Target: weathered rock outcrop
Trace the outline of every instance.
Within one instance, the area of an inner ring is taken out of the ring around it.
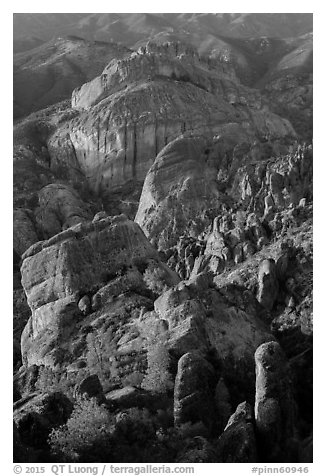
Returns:
[[[36,220],[41,231],[45,239],[57,234],[64,230],[80,223],[85,222],[91,219],[91,214],[86,204],[81,199],[77,191],[70,186],[58,183],[54,183],[42,188],[38,194],[39,202],[39,206],[35,211]]]
[[[204,356],[212,349],[226,383],[232,394],[234,388],[238,389],[235,403],[239,403],[238,399],[243,395],[254,395],[254,385],[250,381],[250,377],[254,380],[255,371],[254,352],[261,343],[269,341],[272,337],[267,327],[259,317],[259,307],[256,300],[248,290],[244,294],[242,288],[228,287],[217,290],[210,286],[209,281],[204,279],[204,274],[180,283],[159,297],[154,303],[155,313],[158,318],[166,320],[169,325],[169,339],[168,344],[174,355],[181,357],[183,353],[191,352],[195,349]]]
[[[135,220],[140,224],[149,238],[161,249],[166,249],[176,245],[180,237],[185,233],[188,238],[197,239],[201,233],[205,234],[207,250],[205,254],[219,256],[226,260],[241,262],[249,252],[242,247],[251,241],[255,248],[263,246],[266,241],[266,232],[261,224],[263,220],[271,220],[277,211],[294,199],[293,193],[297,190],[297,196],[294,203],[308,192],[311,183],[310,162],[294,155],[293,160],[288,157],[274,165],[279,169],[283,168],[281,162],[287,163],[293,161],[293,165],[289,167],[295,175],[297,181],[293,186],[289,184],[288,172],[285,165],[281,179],[283,185],[275,184],[276,172],[272,173],[272,166],[260,163],[256,165],[243,165],[261,159],[262,151],[258,152],[258,157],[254,158],[256,145],[253,137],[249,138],[242,127],[225,127],[219,136],[214,138],[208,134],[195,136],[185,134],[168,144],[159,154],[146,176]],[[267,213],[262,205],[272,187],[271,200],[276,203]],[[254,212],[243,230],[244,224],[237,225],[241,220],[241,212],[246,219],[245,210]],[[305,170],[309,170],[309,177],[298,175],[301,162],[305,164]],[[234,140],[237,135],[243,142],[244,150],[238,150]],[[208,240],[207,231],[211,228],[212,235]],[[166,215],[170,215],[170,221],[166,220]],[[237,208],[240,215],[236,213]]]
[[[276,213],[282,211],[292,204],[297,206],[302,198],[309,200],[312,198],[312,175],[313,171],[312,152],[312,146],[291,146],[289,153],[277,154],[277,158],[269,158],[263,161],[256,161],[247,165],[241,163],[234,178],[231,191],[232,195],[237,202],[240,203],[251,211],[256,213],[269,223],[274,219]]]
[[[148,392],[144,390],[130,386],[125,386],[124,388],[110,391],[105,396],[107,402],[112,409],[120,409],[137,407],[142,408],[152,405],[155,398],[157,402],[157,395],[152,395]]]
[[[23,330],[26,325],[31,313],[30,309],[27,303],[26,296],[23,289],[21,287],[21,283],[18,289],[14,289],[13,294],[13,324],[14,338],[13,355],[14,367],[21,365],[21,348],[20,343],[21,335]]]
[[[178,363],[178,369],[175,382],[174,397],[174,417],[175,425],[180,425],[187,422],[194,423],[200,421],[212,431],[215,423],[214,420],[215,411],[214,400],[214,390],[218,377],[212,365],[200,355],[195,352],[189,352],[181,357]]]
[[[164,146],[185,132],[218,134],[224,124],[239,123],[249,136],[253,135],[277,137],[294,136],[294,132],[289,122],[269,112],[261,103],[259,94],[242,86],[221,69],[210,69],[206,63],[199,61],[195,51],[177,43],[158,47],[152,45],[124,59],[112,61],[100,76],[73,93],[73,106],[83,108],[78,116],[57,129],[48,142],[52,169],[65,168],[68,172],[71,167],[80,169],[86,177],[92,189],[102,194],[116,190],[131,181],[142,183],[156,156]]]
[[[277,277],[276,265],[273,259],[264,260],[260,263],[258,275],[258,288],[257,299],[260,304],[266,309],[270,311],[272,309],[278,293],[279,285]]]
[[[254,417],[252,409],[248,403],[244,402],[239,404],[234,414],[230,418],[226,428],[217,441],[217,453],[219,461],[225,463],[231,462],[234,463],[252,463],[257,461],[257,451],[254,427]]]
[[[13,246],[15,251],[21,256],[26,250],[28,248],[39,240],[34,221],[34,217],[32,211],[27,209],[15,209],[13,216]]]
[[[140,47],[137,52],[133,52],[130,56],[124,59],[114,59],[103,71],[99,77],[75,90],[72,95],[72,106],[79,109],[87,108],[99,102],[107,96],[121,89],[126,85],[142,80],[147,76],[147,80],[154,80],[158,77],[162,77],[193,84],[209,92],[214,92],[226,87],[230,95],[233,93],[235,98],[239,97],[239,92],[241,88],[238,84],[231,86],[236,79],[228,76],[221,62],[220,70],[210,70],[207,63],[199,58],[197,50],[190,45],[179,42],[169,42],[160,45],[154,42],[148,42],[145,47]],[[259,101],[259,95],[252,90],[250,100],[252,102]],[[226,77],[233,82],[229,84],[225,81]]]
[[[217,208],[219,195],[215,179],[216,175],[216,169],[214,162],[214,157],[210,160],[210,142],[204,136],[179,138],[167,145],[158,155],[154,164],[149,171],[145,180],[139,206],[135,220],[141,226],[145,233],[157,247],[165,249],[174,245],[185,230],[197,236],[210,221],[206,209]],[[168,210],[170,219],[166,220]]]
[[[258,348],[255,354],[256,368],[256,388],[255,411],[255,418],[258,437],[259,450],[263,461],[269,462],[282,461],[292,461],[292,458],[296,458],[296,449],[295,438],[296,434],[295,423],[295,416],[296,408],[292,393],[289,369],[284,353],[278,343],[274,341],[263,344]]]
[[[312,150],[310,146],[295,146],[290,153],[278,157],[260,160],[254,158],[255,144],[244,146],[240,162],[232,140],[220,139],[211,141],[203,137],[184,137],[174,141],[161,151],[145,180],[136,219],[152,242],[165,252],[169,266],[179,274],[182,279],[188,279],[193,271],[198,272],[209,270],[216,275],[224,272],[227,267],[243,262],[265,247],[273,237],[285,236],[289,229],[300,226],[308,217],[312,195]],[[197,155],[193,162],[187,159]],[[183,171],[183,164],[188,164],[187,169]]]
[[[52,428],[59,426],[65,423],[69,417],[73,408],[73,404],[66,396],[59,392],[53,392],[55,393],[35,394],[35,393],[26,398],[20,400],[14,404],[14,421],[16,425],[21,442],[28,447],[43,448],[46,444],[48,436]]]
[[[89,398],[96,398],[99,403],[104,403],[105,399],[102,386],[99,379],[97,375],[93,374],[85,378],[78,384],[76,385],[74,393],[75,397],[79,396],[83,396]]]
[[[78,308],[79,299],[85,295],[92,296],[110,280],[114,278],[118,272],[134,265],[145,268],[148,261],[152,260],[160,267],[160,261],[157,253],[147,240],[138,225],[123,216],[105,218],[94,223],[90,222],[77,225],[62,232],[46,241],[38,243],[25,252],[22,267],[22,282],[32,314],[22,336],[22,346],[23,360],[29,364],[47,364],[53,367],[60,363],[61,358],[57,346],[58,338],[64,344],[70,333],[73,333],[79,321],[83,320],[83,315]],[[177,276],[167,268],[164,268],[164,278],[169,285],[175,284],[178,280]]]
[[[113,58],[119,58],[129,53],[128,49],[115,43],[95,42],[91,43],[76,37],[61,37],[48,42],[30,51],[22,52],[14,56],[14,116],[17,117],[26,115],[33,111],[43,108],[68,98],[71,94],[73,89],[90,80],[100,73],[105,65]]]

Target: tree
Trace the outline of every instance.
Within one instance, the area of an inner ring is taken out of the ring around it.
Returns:
[[[148,365],[145,377],[142,383],[142,387],[147,390],[162,393],[173,387],[172,377],[169,371],[170,357],[168,349],[168,331],[164,326],[165,322],[162,320],[160,327],[154,324],[150,321],[145,325],[142,326],[142,332],[146,337],[148,343],[147,348],[147,363]],[[164,329],[162,333],[162,328]]]
[[[83,396],[78,396],[72,413],[66,424],[56,429],[53,429],[49,436],[49,444],[53,453],[64,461],[81,461],[85,462],[101,460],[109,454],[109,438],[112,432],[112,428],[114,423],[114,419],[104,407],[99,405],[96,399],[88,399]]]

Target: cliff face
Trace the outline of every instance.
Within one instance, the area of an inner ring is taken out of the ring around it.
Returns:
[[[164,146],[185,132],[218,134],[223,124],[240,123],[248,133],[263,137],[283,138],[296,135],[289,122],[268,111],[262,104],[259,92],[241,86],[228,70],[218,69],[210,69],[206,63],[200,61],[195,51],[179,43],[160,46],[151,43],[123,60],[113,60],[99,77],[73,92],[72,105],[80,111],[79,116],[59,127],[50,138],[48,143],[52,170],[61,167],[68,169],[79,168],[86,175],[92,189],[99,193],[117,190],[129,182],[142,182],[157,155]]]
[[[217,159],[212,157],[210,141],[202,135],[196,137],[185,137],[176,139],[166,146],[158,155],[145,180],[139,206],[135,220],[142,228],[147,236],[160,248],[165,248],[175,244],[177,237],[181,236],[186,229],[191,230],[196,236],[209,223],[208,210],[218,208],[219,194],[215,179],[217,163]]]
[[[221,251],[228,241],[230,255],[237,254],[235,248],[244,238],[244,223],[241,223],[240,214],[252,213],[250,228],[256,222],[255,243],[266,234],[261,224],[263,221],[275,227],[275,220],[280,220],[280,214],[285,208],[298,205],[301,198],[312,199],[312,155],[310,149],[304,148],[278,159],[271,159],[270,156],[277,155],[288,149],[276,142],[260,144],[254,141],[242,127],[221,128],[221,134],[213,139],[210,135],[182,136],[168,144],[158,155],[154,163],[148,172],[144,183],[135,220],[142,228],[147,236],[159,249],[166,250],[177,244],[182,235],[195,238],[211,229],[214,216],[217,221],[223,218],[224,222],[216,232],[226,234],[231,230],[226,224],[229,219],[231,224],[238,220],[240,227],[235,236],[226,238],[226,243],[220,246]],[[238,210],[239,219],[232,215]],[[212,242],[218,241],[216,235]]]
[[[79,109],[88,107],[95,104],[105,97],[134,82],[148,80],[152,81],[161,77],[191,83],[204,90],[212,92],[221,89],[223,85],[222,81],[228,78],[237,81],[232,70],[227,64],[221,63],[219,68],[214,71],[209,70],[207,63],[199,58],[197,50],[190,45],[179,42],[168,42],[161,45],[154,42],[150,42],[124,59],[115,59],[105,67],[100,76],[73,91],[72,98],[72,106]]]
[[[90,307],[84,301],[90,301],[91,297],[109,281],[113,279],[119,271],[150,260],[159,261],[158,254],[147,240],[139,227],[123,216],[105,218],[97,221],[80,224],[66,230],[47,241],[39,242],[27,250],[23,256],[22,272],[22,283],[32,315],[22,335],[22,356],[27,365],[46,364],[52,367],[60,364],[60,357],[55,349],[57,340],[62,338],[62,347],[66,343],[69,348],[69,338],[72,342],[82,316],[90,312]],[[170,279],[173,284],[178,281],[177,276],[170,270]],[[77,305],[83,297],[83,304]],[[69,361],[68,355],[65,361]]]

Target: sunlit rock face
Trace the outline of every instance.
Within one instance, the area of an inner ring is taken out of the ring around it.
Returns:
[[[58,364],[55,349],[57,340],[61,338],[63,343],[68,336],[73,340],[74,329],[83,316],[78,303],[84,295],[92,296],[121,270],[151,259],[159,261],[157,251],[151,246],[138,225],[123,216],[105,218],[94,223],[90,222],[77,225],[62,232],[46,241],[36,243],[25,252],[21,269],[23,286],[32,315],[22,335],[22,352],[24,360],[29,364],[45,364],[54,365]],[[170,271],[172,282],[175,273]]]
[[[209,142],[202,136],[177,139],[165,147],[160,153],[147,175],[145,180],[138,210],[135,220],[142,228],[147,236],[160,248],[166,248],[176,243],[177,239],[187,227],[194,227],[197,235],[209,220],[206,211],[210,208],[217,206],[219,194],[215,181],[216,170],[214,161],[209,160],[210,151]]]
[[[118,190],[130,182],[143,182],[148,171],[158,153],[169,143],[184,133],[196,134],[201,133],[217,134],[223,124],[238,123],[252,136],[282,138],[295,135],[289,122],[270,112],[263,106],[259,92],[242,86],[223,65],[211,67],[199,57],[195,50],[180,43],[169,43],[159,46],[151,43],[124,59],[111,61],[101,75],[72,93],[72,106],[79,111],[79,115],[58,128],[48,142],[52,170],[66,168],[71,176],[77,168],[83,172],[93,190],[99,193]]]

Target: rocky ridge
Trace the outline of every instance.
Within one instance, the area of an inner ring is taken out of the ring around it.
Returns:
[[[99,457],[117,461],[229,462],[305,462],[311,459],[312,395],[312,146],[299,144],[290,122],[270,112],[260,93],[241,84],[230,65],[209,62],[183,43],[150,43],[121,60],[115,58],[99,77],[73,92],[72,108],[66,103],[36,114],[17,126],[15,155],[16,185],[14,220],[15,345],[14,349],[15,451],[17,461],[65,458],[81,461]],[[99,438],[89,451],[80,445],[65,455],[55,442],[55,436],[77,424],[76,415],[92,424],[94,418],[101,418],[106,444]],[[135,220],[134,211],[140,186],[143,187]],[[118,215],[123,205],[129,216]],[[116,217],[106,213],[114,208]]]
[[[31,50],[14,54],[14,117],[18,118],[68,98],[71,94],[74,88],[95,77],[112,58],[122,57],[130,51],[128,49],[113,43],[98,42],[93,44],[75,36],[68,36],[50,41]]]
[[[114,60],[104,71],[102,75],[73,93],[72,106],[83,109],[77,117],[66,123],[49,138],[48,147],[51,158],[51,169],[55,171],[59,167],[65,167],[69,175],[68,167],[79,167],[93,190],[102,194],[119,189],[129,182],[142,182],[155,157],[163,147],[183,133],[197,134],[201,133],[218,134],[227,123],[235,123],[241,125],[248,136],[269,137],[276,139],[296,136],[290,123],[268,111],[257,91],[245,88],[220,67],[212,70],[204,63],[200,62],[194,49],[177,43],[159,46],[150,44],[123,60]]]

